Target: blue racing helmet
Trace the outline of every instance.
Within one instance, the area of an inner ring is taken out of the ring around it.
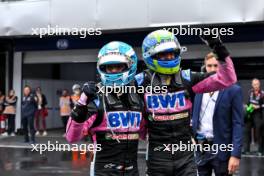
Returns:
[[[137,65],[137,60],[138,60],[135,52],[131,46],[123,42],[115,41],[113,41],[103,46],[100,50],[98,55],[97,68],[98,72],[99,72],[102,84],[108,86],[112,86],[114,85],[119,86],[126,85],[133,80],[136,73]],[[124,66],[124,70],[120,72],[116,73],[108,73],[105,68],[109,65],[118,65],[121,64]]]

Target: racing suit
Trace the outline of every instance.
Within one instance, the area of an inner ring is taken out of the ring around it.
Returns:
[[[192,176],[197,174],[197,171],[194,160],[194,151],[187,149],[183,151],[178,150],[173,152],[172,144],[176,144],[179,148],[181,144],[191,144],[191,134],[190,121],[192,106],[192,100],[194,93],[201,93],[214,91],[225,88],[235,83],[237,80],[233,64],[226,49],[222,44],[214,48],[214,52],[218,55],[218,59],[221,63],[219,71],[215,73],[199,73],[188,70],[180,70],[177,74],[171,75],[164,75],[148,70],[136,75],[137,84],[143,86],[158,86],[167,85],[167,93],[144,93],[144,100],[146,108],[146,116],[148,136],[148,150],[146,159],[148,168],[147,175],[152,176]],[[169,83],[165,80],[170,78]]]
[[[249,150],[250,139],[249,141],[251,134],[251,125],[248,126],[249,122],[253,122],[253,126],[255,129],[256,136],[258,145],[258,152],[263,154],[264,152],[264,122],[263,117],[264,99],[264,91],[260,89],[258,93],[254,93],[254,90],[250,90],[249,92],[248,105],[250,105],[251,104],[259,107],[258,109],[254,109],[254,110],[250,116],[250,119],[248,120],[246,128],[247,134],[245,138],[249,146],[245,145]]]
[[[143,103],[137,94],[122,94],[120,97],[115,94],[110,94],[106,95],[101,93],[98,97],[91,101],[87,106],[89,119],[82,123],[78,123],[71,117],[68,122],[66,134],[66,137],[69,142],[74,142],[80,140],[83,136],[83,134],[88,132],[92,136],[92,140],[96,148],[100,147],[102,149],[93,151],[93,161],[90,167],[90,175],[103,176],[138,176],[137,159],[138,142],[139,138],[144,139],[145,134],[144,127],[144,117],[142,119]],[[81,97],[85,96],[83,92]]]

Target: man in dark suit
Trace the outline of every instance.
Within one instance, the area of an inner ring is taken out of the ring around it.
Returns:
[[[37,109],[37,97],[33,96],[31,92],[31,87],[26,85],[24,88],[23,92],[24,94],[22,99],[21,108],[22,124],[24,132],[24,136],[25,142],[29,142],[28,128],[30,129],[31,141],[32,144],[36,143],[35,142],[35,136],[34,119],[34,115]]]
[[[230,150],[223,150],[219,149],[217,152],[196,150],[196,160],[198,167],[199,176],[211,176],[213,169],[216,176],[224,176],[233,174],[238,169],[240,161],[242,144],[243,128],[243,104],[241,88],[237,85],[234,85],[230,87],[219,91],[201,94],[197,94],[195,97],[193,109],[192,124],[195,140],[199,144],[203,145],[208,144],[209,146],[218,145],[225,145]],[[218,70],[219,64],[216,57],[213,53],[209,53],[205,58],[205,68],[207,72],[214,72]]]

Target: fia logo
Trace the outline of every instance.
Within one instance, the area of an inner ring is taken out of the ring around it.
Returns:
[[[107,115],[107,127],[110,128],[129,128],[131,127],[139,129],[141,120],[142,120],[142,116],[141,112],[127,111],[116,111],[114,112],[108,112]]]
[[[170,93],[163,95],[162,94],[148,95],[146,96],[147,108],[150,109],[167,109],[174,108],[172,109],[182,108],[186,105],[185,94],[185,92],[184,91],[180,91],[178,92]]]

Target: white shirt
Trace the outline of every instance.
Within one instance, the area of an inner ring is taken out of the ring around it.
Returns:
[[[215,91],[211,97],[210,93],[204,93],[203,95],[199,119],[198,133],[203,135],[207,138],[212,138],[214,137],[213,132],[213,119],[215,107],[216,102],[219,92],[220,91]]]

